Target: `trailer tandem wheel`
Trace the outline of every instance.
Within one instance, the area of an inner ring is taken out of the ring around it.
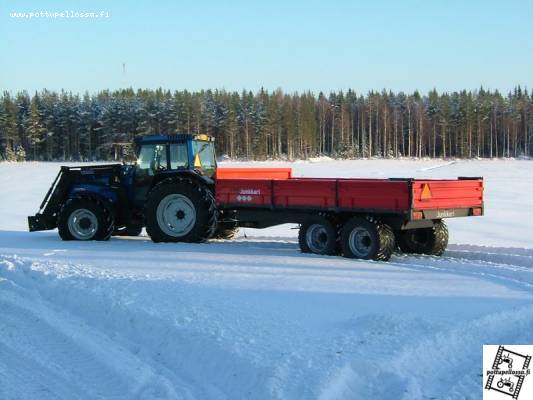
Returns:
[[[117,229],[113,231],[112,236],[128,236],[132,237],[139,236],[142,232],[142,227],[122,227],[124,228]]]
[[[370,260],[387,261],[393,253],[395,246],[395,241],[394,234],[390,226],[377,220],[371,220],[361,217],[355,217],[351,218],[341,229],[341,244],[343,255],[349,258],[354,258]]]
[[[238,227],[229,227],[222,224],[221,225],[220,223],[212,237],[214,239],[218,239],[229,240],[233,239],[238,235],[239,229]]]
[[[400,231],[397,232],[397,238],[398,246],[403,253],[425,254],[439,256],[443,254],[446,249],[448,242],[448,230],[446,225],[443,220],[434,221],[434,226],[430,228],[423,228]]]
[[[219,216],[218,223],[212,238],[217,239],[229,240],[233,239],[238,235],[239,229],[235,213],[234,211],[219,211]]]
[[[332,222],[324,216],[317,215],[315,216],[310,216],[300,227],[298,240],[300,248],[303,253],[312,253],[324,255],[331,255],[337,253],[337,232],[336,228]]]

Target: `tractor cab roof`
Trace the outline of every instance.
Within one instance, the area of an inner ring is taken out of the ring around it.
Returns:
[[[214,141],[214,138],[208,135],[204,134],[162,134],[158,135],[153,135],[143,136],[135,138],[135,142],[137,145],[146,144],[177,143],[182,143],[191,140]]]

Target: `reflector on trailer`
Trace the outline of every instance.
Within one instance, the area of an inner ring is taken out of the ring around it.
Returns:
[[[430,189],[429,184],[425,183],[427,184],[423,184],[422,189],[420,196],[420,200],[428,200],[432,198],[432,194]]]
[[[419,220],[423,219],[423,212],[419,211],[413,211],[412,216],[413,220]]]

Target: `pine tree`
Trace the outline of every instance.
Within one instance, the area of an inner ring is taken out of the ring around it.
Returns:
[[[32,159],[36,160],[40,158],[42,153],[41,146],[44,141],[44,135],[46,131],[43,125],[42,120],[42,114],[39,95],[35,94],[31,101],[31,109],[29,119],[29,123],[27,135],[29,140],[30,147],[32,151]]]
[[[5,105],[3,101],[0,101],[0,161],[7,159],[8,128],[7,127],[8,119],[7,110],[5,109]]]

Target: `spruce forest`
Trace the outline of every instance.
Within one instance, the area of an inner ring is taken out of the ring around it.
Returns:
[[[302,159],[324,155],[339,158],[384,157],[455,157],[460,158],[529,157],[533,150],[533,93],[518,87],[506,94],[483,90],[440,93],[434,90],[424,95],[417,92],[411,94],[372,91],[363,95],[352,91],[314,94],[310,92],[287,94],[281,91],[233,92],[222,90],[183,91],[127,89],[80,95],[67,92],[40,91],[30,96],[27,92],[12,93],[4,92],[0,99],[0,160],[90,161],[114,159],[117,144],[130,143],[135,136],[165,133],[205,133],[215,136],[218,154],[234,159]]]

